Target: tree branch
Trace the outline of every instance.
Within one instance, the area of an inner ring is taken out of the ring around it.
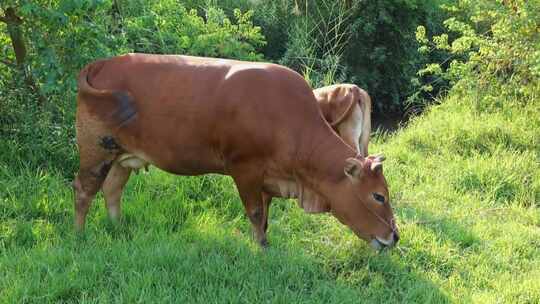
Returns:
[[[31,90],[36,94],[40,105],[45,103],[46,99],[41,91],[37,82],[34,78],[26,61],[27,50],[22,25],[23,21],[17,14],[15,7],[7,7],[4,11],[4,16],[0,16],[2,21],[7,23],[7,29],[15,55],[16,63],[16,68],[22,72],[26,83]],[[0,61],[0,62],[11,67],[11,62],[4,60]]]

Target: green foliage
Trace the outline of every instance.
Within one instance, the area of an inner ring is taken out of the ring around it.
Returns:
[[[411,81],[418,69],[425,63],[440,58],[438,53],[427,55],[422,54],[417,51],[418,45],[415,39],[415,30],[418,24],[423,24],[430,33],[440,33],[442,29],[440,23],[444,17],[444,13],[438,8],[441,4],[449,1],[432,0],[428,1],[414,0],[377,0],[377,1],[361,1],[352,17],[351,30],[353,34],[344,59],[351,71],[351,81],[356,83],[368,90],[374,99],[376,109],[383,111],[392,111],[403,112],[406,107],[406,101],[415,91],[414,85]],[[436,96],[441,86],[437,86],[434,92],[423,97]]]
[[[260,25],[268,43],[262,50],[266,58],[290,67],[302,74],[315,87],[341,82],[355,83],[368,90],[373,100],[375,110],[379,112],[403,112],[407,110],[407,99],[427,99],[431,102],[443,90],[447,88],[447,82],[431,76],[416,77],[416,73],[425,63],[442,60],[443,52],[419,53],[414,31],[419,24],[423,24],[431,35],[442,33],[443,29],[442,23],[447,13],[439,8],[440,4],[450,3],[454,0],[380,0],[372,1],[290,0],[268,1],[231,0],[223,1],[189,0],[189,6],[203,10],[208,3],[216,3],[230,16],[233,7],[251,8],[254,12],[253,19],[255,24]],[[431,92],[417,92],[417,85],[429,83],[433,86]]]
[[[519,0],[498,2],[488,1],[472,1],[462,0],[445,8],[455,15],[443,22],[449,32],[429,39],[423,27],[417,28],[417,40],[422,43],[421,51],[428,52],[435,50],[446,51],[449,64],[431,63],[418,72],[420,76],[431,74],[449,81],[453,86],[453,90],[458,90],[465,94],[474,94],[475,110],[498,109],[508,102],[530,102],[537,101],[540,95],[540,9],[540,0],[526,1]],[[429,86],[423,88],[429,90]]]
[[[291,67],[303,74],[315,87],[341,82],[355,83],[369,91],[373,100],[375,110],[401,112],[405,110],[405,100],[417,90],[411,80],[417,71],[426,63],[440,58],[440,53],[420,54],[414,36],[417,24],[424,24],[431,33],[440,33],[442,29],[441,23],[445,16],[439,5],[450,1],[436,0],[424,1],[414,0],[340,1],[318,0],[298,1],[298,8],[293,1],[272,1],[272,6],[263,2],[256,5],[254,20],[258,24],[263,24],[263,31],[269,42],[265,54],[274,60]],[[445,83],[439,83],[431,94],[426,94],[422,97],[436,96]],[[272,22],[279,24],[278,28],[269,27],[265,25]],[[273,39],[272,31],[279,32],[278,39]]]
[[[290,26],[289,31],[289,38],[286,51],[279,62],[301,72],[314,88],[333,84],[337,82],[345,82],[346,78],[342,61],[343,52],[349,42],[350,32],[349,24],[351,15],[343,1],[336,2],[323,0],[317,2],[313,2],[301,16],[298,11],[297,16]]]
[[[150,6],[139,5],[130,10],[133,3],[127,2],[126,14],[122,16],[124,24],[123,30],[129,41],[128,45],[136,52],[177,54],[188,54],[212,57],[232,58],[256,61],[262,59],[262,55],[257,53],[257,48],[262,47],[265,43],[259,27],[254,27],[251,21],[253,13],[249,11],[244,13],[237,9],[233,11],[234,23],[230,20],[220,8],[210,7],[206,10],[204,18],[198,15],[196,10],[187,10],[179,2],[169,1],[157,1]],[[136,8],[143,8],[144,12],[137,12]],[[133,11],[135,15],[129,13]]]
[[[242,10],[249,10],[253,11],[253,22],[260,27],[263,34],[267,42],[265,46],[261,49],[265,58],[277,62],[283,55],[286,51],[288,33],[292,24],[296,18],[294,11],[294,1],[290,0],[265,1],[257,0],[186,0],[182,1],[186,8],[197,9],[200,14],[204,14],[209,7],[220,7],[229,16],[233,16],[235,8],[239,8]]]

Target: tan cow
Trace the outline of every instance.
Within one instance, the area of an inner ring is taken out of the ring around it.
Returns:
[[[395,245],[399,236],[390,204],[386,181],[383,175],[381,158],[356,156],[356,152],[339,138],[321,116],[311,88],[299,74],[280,65],[186,56],[130,54],[95,62],[84,68],[79,75],[76,122],[77,138],[80,157],[80,170],[73,183],[75,191],[75,226],[82,231],[89,207],[97,191],[103,190],[109,216],[114,220],[120,216],[120,197],[131,171],[151,164],[167,172],[182,175],[195,175],[217,173],[232,176],[254,230],[255,237],[261,245],[266,245],[268,210],[272,197],[286,197],[297,198],[300,205],[309,213],[330,212],[356,234],[376,248]]]
[[[344,141],[359,152],[364,157],[368,155],[368,150],[369,138],[371,130],[371,100],[366,91],[353,84],[338,84],[320,88],[313,91],[323,115],[327,121],[337,133],[341,136]]]

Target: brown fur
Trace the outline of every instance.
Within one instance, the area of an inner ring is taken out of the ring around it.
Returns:
[[[120,213],[120,196],[132,170],[151,164],[171,173],[183,175],[218,173],[232,176],[253,227],[256,239],[261,244],[266,244],[268,210],[272,197],[282,196],[276,185],[295,183],[304,195],[300,197],[301,205],[309,212],[330,212],[362,238],[369,241],[377,237],[386,239],[392,234],[396,240],[397,232],[389,202],[380,205],[373,200],[371,192],[377,192],[388,198],[387,186],[381,171],[371,171],[371,159],[355,158],[355,151],[342,141],[323,119],[311,89],[300,75],[284,67],[272,64],[185,56],[130,54],[91,63],[80,72],[76,120],[77,140],[80,156],[80,170],[74,182],[75,193],[76,227],[82,230],[89,206],[97,191],[103,189],[110,217],[117,219]],[[356,163],[358,175],[345,174],[344,169],[352,160]],[[108,164],[110,169],[104,177],[103,173]]]

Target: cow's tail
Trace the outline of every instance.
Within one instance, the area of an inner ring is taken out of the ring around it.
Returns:
[[[130,92],[118,90],[100,89],[93,87],[90,82],[90,78],[95,77],[107,62],[103,60],[97,61],[86,66],[80,73],[78,79],[78,104],[83,103],[89,113],[111,126],[115,127],[119,127],[124,125],[136,118],[137,112],[136,104]]]
[[[371,110],[372,106],[371,99],[368,93],[364,89],[357,88],[359,97],[359,105],[362,111],[363,118],[362,121],[362,130],[361,135],[359,141],[359,145],[361,150],[360,153],[364,156],[368,156],[368,149],[369,141],[371,130]]]

